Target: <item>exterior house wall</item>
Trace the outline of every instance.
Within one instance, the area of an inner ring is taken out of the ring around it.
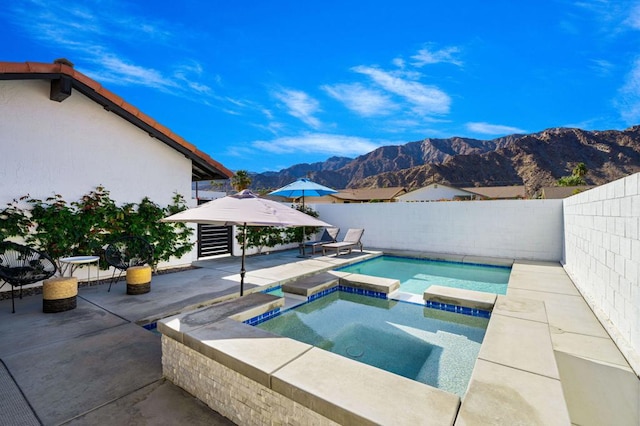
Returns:
[[[0,188],[0,201],[9,201],[18,196],[29,194],[33,197],[48,197],[55,193],[61,194],[67,201],[74,201],[100,184],[105,186],[117,202],[139,202],[143,196],[148,196],[155,202],[162,205],[170,204],[174,191],[182,194],[188,201],[191,197],[191,161],[171,148],[120,117],[104,109],[98,104],[76,91],[62,103],[49,100],[50,82],[41,80],[23,80],[19,81],[0,81],[0,121],[2,130],[1,141],[3,156],[0,174],[3,184]]]
[[[312,206],[318,212],[321,220],[341,228],[339,241],[348,228],[364,228],[363,243],[366,248],[381,248],[521,259],[560,261],[562,257],[563,239],[562,200],[506,200],[502,201],[479,201],[424,203],[327,204],[320,204]]]
[[[407,193],[398,197],[398,201],[406,202],[407,201],[427,201],[450,200],[457,196],[462,197],[470,197],[474,195],[466,191],[439,184],[432,184],[425,187]]]
[[[192,161],[160,141],[76,91],[62,103],[49,100],[50,82],[40,80],[0,80],[0,145],[2,153],[0,172],[0,203],[4,204],[24,195],[44,199],[58,193],[68,202],[75,201],[99,185],[104,186],[117,203],[140,202],[145,195],[161,206],[171,203],[174,193],[182,194],[190,205],[196,205],[191,198]],[[188,264],[195,257],[194,253],[161,266]]]
[[[565,244],[564,263],[565,269],[609,333],[637,372],[640,367],[640,174],[636,174],[564,199]]]

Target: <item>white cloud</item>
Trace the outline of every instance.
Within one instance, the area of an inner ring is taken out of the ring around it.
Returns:
[[[470,122],[466,124],[466,128],[470,131],[477,133],[493,135],[497,135],[520,134],[527,133],[525,130],[515,127],[503,125],[492,124],[484,122]]]
[[[446,63],[462,66],[464,64],[454,56],[460,52],[459,48],[455,47],[449,47],[442,49],[433,51],[426,48],[419,50],[417,54],[411,57],[415,61],[411,64],[417,67],[422,67],[427,64]]]
[[[392,61],[393,64],[399,68],[402,69],[405,67],[405,60],[401,58],[394,58]]]
[[[301,121],[315,129],[319,128],[321,124],[319,120],[313,115],[320,111],[319,102],[305,93],[301,91],[289,89],[283,89],[277,92],[274,92],[274,96],[279,100],[285,104],[289,114],[301,120]]]
[[[204,74],[200,64],[194,61],[186,61],[172,69],[164,71],[144,66],[118,53],[121,44],[140,45],[143,41],[148,48],[165,48],[179,45],[168,28],[175,28],[163,21],[151,21],[132,7],[115,2],[87,1],[80,4],[69,2],[60,2],[53,10],[49,2],[38,0],[25,0],[20,2],[14,2],[4,13],[10,15],[12,21],[35,39],[44,45],[51,46],[61,55],[72,54],[71,61],[76,63],[81,62],[81,71],[102,83],[108,83],[116,85],[135,85],[162,90],[181,96],[198,95],[212,95],[212,89],[199,78]]]
[[[379,91],[367,88],[361,84],[346,84],[326,85],[322,87],[329,95],[341,102],[349,109],[361,115],[367,117],[385,115],[398,108],[390,98]]]
[[[624,22],[627,25],[633,29],[638,30],[640,30],[640,4],[636,4],[630,11],[628,16]]]
[[[591,62],[592,63],[591,68],[598,74],[604,76],[609,75],[615,67],[615,65],[609,61],[602,59],[592,59]]]
[[[355,137],[340,135],[316,133],[307,133],[299,136],[285,137],[279,138],[269,141],[258,141],[251,143],[255,148],[277,154],[301,153],[310,154],[320,154],[344,156],[350,157],[360,155],[372,151],[380,146],[388,144],[390,142],[377,143],[365,138]]]
[[[195,92],[204,95],[213,93],[212,89],[207,85],[199,82],[195,79],[200,77],[205,72],[201,64],[195,61],[188,61],[190,62],[178,66],[173,75],[176,79],[182,82]]]
[[[449,112],[451,100],[449,96],[437,87],[425,85],[416,81],[407,80],[399,77],[392,73],[374,67],[358,66],[351,69],[355,72],[369,76],[373,81],[383,89],[394,94],[402,97],[413,105],[414,112],[425,115],[434,114],[445,114]]]
[[[615,101],[615,104],[618,109],[623,120],[628,124],[636,124],[640,119],[640,59],[637,59],[634,63],[632,68],[626,77],[625,83],[619,91],[619,95]]]
[[[144,86],[162,90],[166,90],[179,87],[178,83],[166,77],[159,71],[151,68],[147,68],[132,64],[112,54],[108,54],[101,57],[99,63],[100,67],[94,70],[89,70],[86,73],[102,83],[106,82],[115,83],[122,85],[128,84]]]
[[[636,1],[615,1],[602,0],[598,1],[577,1],[571,4],[578,10],[587,12],[592,16],[597,27],[600,33],[609,36],[618,34],[622,31],[629,30],[640,30],[640,4]],[[577,19],[580,16],[572,13],[567,16],[568,23],[563,20],[563,28],[569,28],[573,34],[578,34],[581,21]]]

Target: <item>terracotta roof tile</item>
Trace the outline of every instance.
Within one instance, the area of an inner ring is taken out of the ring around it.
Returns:
[[[150,126],[155,128],[155,127],[157,123],[152,117],[140,111],[139,113],[138,111],[137,117],[143,121]]]
[[[59,73],[61,68],[59,64],[50,64],[34,62],[27,62],[27,65],[31,73]]]
[[[139,109],[133,105],[125,102],[120,107],[134,116],[137,116],[138,112],[139,114]]]
[[[201,151],[195,147],[194,148],[194,152],[200,156],[204,157],[212,161],[216,161],[212,159],[209,154],[205,153]]]
[[[168,135],[172,134],[172,132],[169,128],[165,126],[160,123],[155,123],[157,124],[153,127],[161,133],[168,136]]]
[[[195,154],[207,160],[207,162],[215,165],[222,170],[228,170],[219,162],[213,159],[210,155],[203,152],[198,149],[195,149]],[[230,171],[229,170],[230,175],[228,176],[230,177],[234,174]]]
[[[116,95],[112,92],[100,86],[96,91],[99,94],[118,106],[123,107],[126,103],[123,98],[120,97]]]
[[[50,63],[28,62],[23,63],[7,62],[0,62],[0,74],[62,74],[67,75],[106,99],[110,102],[137,118],[172,140],[192,153],[209,165],[219,174],[230,177],[234,174],[218,162],[212,159],[209,155],[204,153],[165,126],[156,121],[151,117],[143,113],[136,107],[128,103],[122,98],[101,86],[101,84],[87,76],[75,70],[74,68],[63,63]]]
[[[26,73],[30,72],[28,63],[16,63],[0,62],[0,73]]]
[[[75,70],[71,76],[79,82],[87,86],[97,92],[101,94],[102,89],[103,90],[107,90],[102,88],[101,84],[85,75],[76,71]]]
[[[196,151],[196,147],[192,144],[188,142],[178,135],[173,132],[171,132],[169,136],[170,137],[179,143],[184,147],[188,149],[189,151],[194,152]]]

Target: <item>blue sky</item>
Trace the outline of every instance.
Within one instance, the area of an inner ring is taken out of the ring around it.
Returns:
[[[446,1],[299,1],[194,1],[152,1],[92,0],[74,1],[16,0],[0,6],[0,24],[3,29],[0,60],[47,62],[66,56],[76,67],[233,170],[274,171],[299,163],[322,161],[333,155],[355,157],[383,145],[395,145],[427,138],[466,137],[489,139],[513,133],[528,133],[559,126],[597,130],[622,129],[640,123],[640,1]]]

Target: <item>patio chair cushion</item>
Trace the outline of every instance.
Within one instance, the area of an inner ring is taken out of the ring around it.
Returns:
[[[340,228],[334,227],[329,228],[325,228],[319,240],[306,242],[304,244],[305,247],[312,247],[312,253],[315,254],[316,247],[319,247],[327,243],[336,242],[338,234],[339,234]]]
[[[324,256],[327,249],[336,249],[336,256],[340,255],[341,251],[346,250],[350,254],[352,249],[359,246],[362,253],[363,249],[363,245],[360,241],[365,229],[354,228],[348,230],[345,236],[341,242],[330,243],[322,245]]]

